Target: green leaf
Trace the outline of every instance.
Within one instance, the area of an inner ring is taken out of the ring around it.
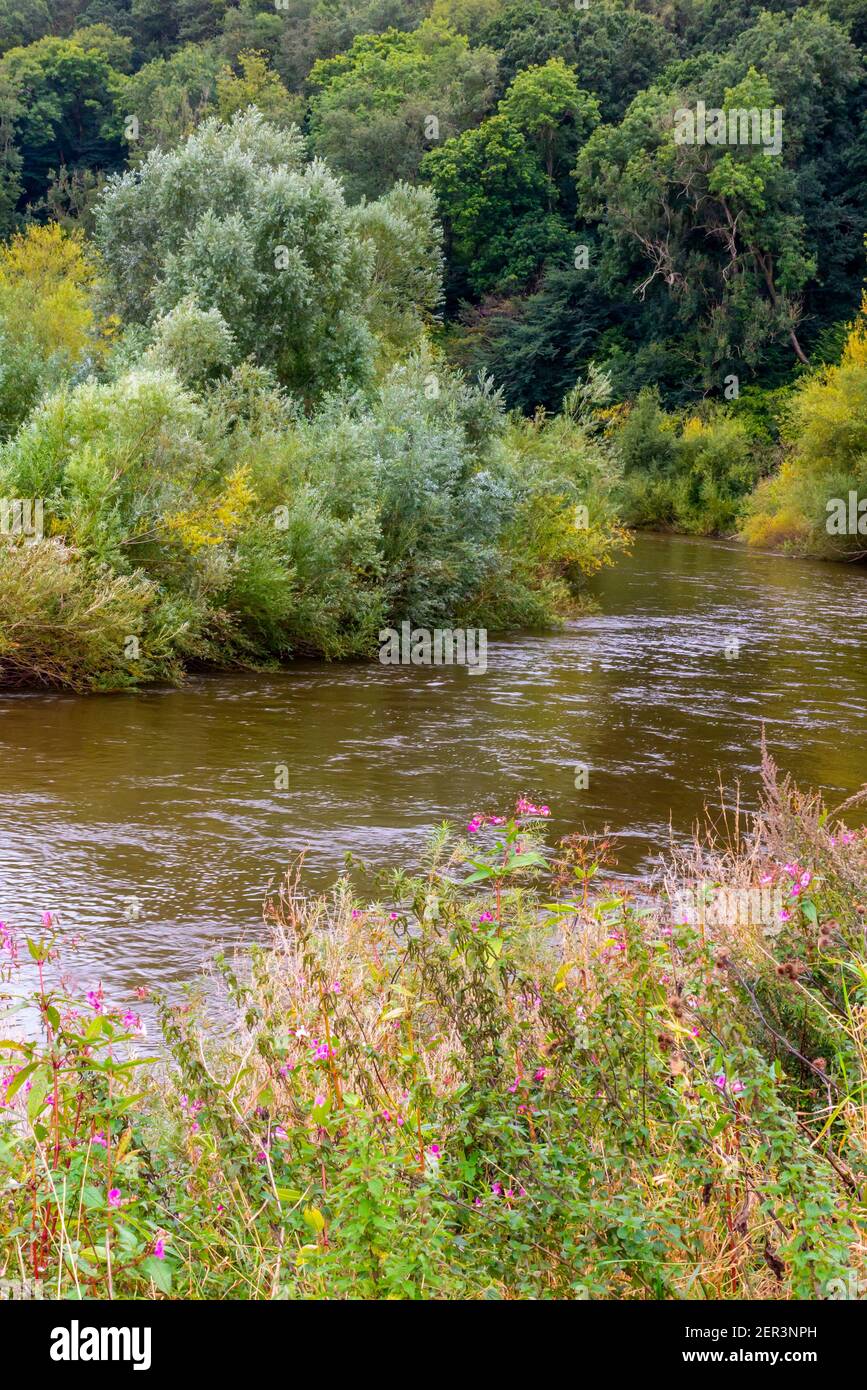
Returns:
[[[300,1190],[278,1186],[275,1188],[280,1204],[287,1205],[293,1204],[302,1199],[303,1194]]]
[[[166,1295],[171,1294],[172,1282],[172,1275],[171,1268],[164,1259],[160,1260],[153,1256],[149,1256],[142,1262],[141,1270],[144,1276],[152,1280],[158,1289]]]
[[[52,1081],[50,1068],[40,1066],[34,1074],[31,1089],[27,1099],[27,1109],[28,1117],[31,1121],[35,1119],[43,1107],[47,1095],[51,1087]]]

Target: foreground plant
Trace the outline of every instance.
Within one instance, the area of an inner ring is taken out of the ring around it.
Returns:
[[[763,833],[727,872],[811,875],[785,923],[767,939],[678,920],[662,899],[636,901],[630,888],[613,883],[587,894],[588,877],[611,847],[573,836],[552,856],[540,841],[548,809],[522,798],[511,817],[475,814],[460,837],[442,827],[418,872],[392,874],[381,902],[363,907],[343,879],[329,897],[306,898],[294,876],[267,909],[272,939],[233,960],[218,957],[211,990],[159,1005],[167,1057],[144,1059],[137,1014],[110,1008],[99,989],[78,1006],[49,980],[56,941],[27,942],[36,970],[40,1041],[3,1043],[10,1059],[0,1114],[0,1277],[38,1279],[53,1295],[202,1298],[731,1298],[832,1296],[863,1268],[865,962],[861,904],[867,871],[865,838],[843,827],[820,826],[821,863],[813,856],[811,806],[770,771]],[[11,974],[25,945],[6,927],[1,938]]]

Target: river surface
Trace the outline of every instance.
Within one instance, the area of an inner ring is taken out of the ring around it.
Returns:
[[[600,611],[555,634],[489,642],[487,674],[472,676],[462,669],[301,662],[276,675],[196,676],[185,689],[90,697],[22,694],[0,695],[0,918],[30,929],[50,909],[82,943],[74,973],[88,988],[100,978],[111,989],[177,981],[193,976],[213,945],[256,935],[264,894],[297,851],[308,846],[307,882],[319,888],[339,873],[348,850],[379,866],[415,859],[429,831],[446,817],[463,822],[475,811],[504,811],[520,792],[551,805],[554,833],[609,827],[621,836],[620,869],[640,872],[665,849],[670,832],[685,838],[706,801],[718,800],[718,776],[754,800],[762,722],[774,757],[802,783],[823,787],[833,804],[867,781],[867,570],[782,559],[705,541],[642,535],[630,555],[591,583]],[[576,766],[589,768],[589,786],[576,789]],[[286,790],[274,789],[281,766],[289,770]]]

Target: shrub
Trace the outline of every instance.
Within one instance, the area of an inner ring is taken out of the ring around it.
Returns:
[[[751,500],[743,529],[746,540],[753,545],[780,545],[794,552],[835,559],[861,559],[867,549],[863,533],[850,534],[847,515],[845,533],[837,534],[831,521],[833,499],[840,499],[848,513],[849,492],[854,492],[859,500],[867,496],[867,294],[859,318],[852,324],[839,364],[822,367],[800,381],[785,410],[783,428],[785,456],[779,473],[761,483]]]
[[[605,480],[607,464],[576,421],[523,428],[508,423],[489,380],[472,387],[425,352],[391,369],[374,396],[336,393],[308,417],[280,391],[269,372],[249,361],[211,381],[209,374],[229,340],[224,322],[189,301],[156,324],[156,341],[135,369],[103,383],[92,379],[48,398],[0,452],[0,496],[43,500],[47,531],[81,556],[86,575],[138,576],[154,587],[153,617],[140,634],[145,657],[118,675],[118,685],[194,661],[220,665],[267,663],[299,653],[337,658],[373,655],[381,626],[407,620],[426,627],[479,625],[498,630],[522,624],[546,625],[575,603],[586,575],[610,560],[624,538],[604,500],[594,500],[586,528],[575,526],[575,505]],[[170,355],[195,382],[195,388],[152,361]],[[101,687],[111,676],[98,664],[92,678]],[[0,602],[0,621],[15,619]]]
[[[58,540],[22,543],[6,539],[0,546],[0,683],[57,686],[80,690],[129,686],[168,675],[178,677],[169,642],[141,657],[138,653],[146,626],[153,620],[156,590],[143,576],[114,575],[106,569],[90,566],[75,552]]]
[[[656,390],[645,389],[614,430],[614,448],[624,471],[620,496],[623,518],[627,524],[677,529],[691,534],[724,535],[732,533],[761,466],[743,420],[721,408],[706,407],[700,415],[669,414],[661,408]]]
[[[463,836],[440,829],[418,869],[387,874],[366,904],[342,880],[330,895],[308,898],[293,877],[267,910],[271,938],[232,960],[217,956],[218,1017],[194,989],[179,1005],[159,1000],[165,1057],[143,1056],[141,1019],[94,988],[82,999],[70,997],[57,974],[60,929],[48,914],[40,937],[0,926],[6,975],[19,972],[28,946],[41,1038],[13,1044],[0,1088],[0,1260],[68,1296],[215,1298],[826,1298],[863,1267],[865,944],[857,904],[864,897],[867,838],[827,819],[815,798],[803,798],[770,772],[765,810],[748,842],[716,850],[727,882],[744,886],[769,875],[800,888],[785,928],[776,938],[676,921],[664,899],[642,901],[612,884],[588,894],[601,846],[572,836],[552,855],[543,846],[547,810],[521,797],[511,817],[473,816]]]

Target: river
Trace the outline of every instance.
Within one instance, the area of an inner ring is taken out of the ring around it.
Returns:
[[[195,676],[185,688],[96,697],[20,693],[0,695],[0,918],[32,929],[47,909],[82,940],[75,975],[89,987],[100,977],[110,990],[192,977],[212,945],[256,934],[263,895],[296,851],[308,846],[308,882],[322,887],[340,870],[347,850],[381,866],[414,859],[430,829],[447,816],[463,822],[474,811],[504,811],[521,791],[551,805],[553,832],[609,827],[622,836],[620,868],[635,873],[655,861],[672,831],[682,838],[722,780],[754,799],[762,722],[773,754],[800,782],[825,788],[833,803],[867,781],[867,570],[785,559],[703,540],[639,534],[631,555],[591,582],[600,610],[554,634],[490,641],[486,675],[451,669],[300,662],[277,674]],[[588,768],[589,785],[576,788],[576,766]],[[289,770],[286,790],[274,789],[281,766]]]

